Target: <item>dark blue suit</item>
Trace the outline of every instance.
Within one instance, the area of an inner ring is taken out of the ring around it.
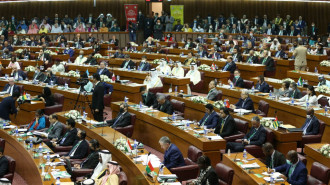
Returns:
[[[171,144],[169,148],[165,151],[164,157],[164,161],[163,164],[169,169],[182,166],[185,166],[185,162],[183,157],[182,154],[178,148],[175,144]]]
[[[104,95],[110,93],[108,92],[113,92],[113,86],[112,85],[105,82],[102,82],[104,89]]]
[[[215,53],[213,54],[208,54],[208,58],[216,59],[220,59],[221,57],[219,53]]]
[[[214,110],[210,115],[206,113],[205,114],[204,116],[199,122],[200,125],[205,121],[204,125],[207,126],[208,130],[210,128],[214,128],[216,127],[218,122],[219,122],[219,116]],[[206,117],[207,119],[205,122]]]
[[[224,71],[228,71],[232,74],[233,74],[236,68],[236,66],[235,62],[231,62],[231,63],[226,62],[226,63],[222,70]]]
[[[274,56],[275,57],[284,58],[285,54],[286,53],[282,50],[278,51],[277,51]]]
[[[97,69],[97,72],[96,73],[100,75],[105,75],[109,77],[110,79],[111,75],[111,74],[107,68],[104,68],[101,72],[101,68]]]
[[[14,84],[12,92],[14,93],[15,92],[19,92],[20,94],[20,90],[18,86]],[[6,84],[3,89],[3,90],[1,91],[6,92],[10,86],[9,84]]]
[[[260,84],[258,82],[256,85],[256,89],[257,89],[260,91],[258,92],[269,93],[269,85],[265,82],[264,82]]]
[[[317,135],[319,132],[319,128],[320,124],[317,118],[318,117],[313,116],[312,118],[308,119],[307,118],[304,124],[301,128],[304,129],[307,124],[308,126],[308,128],[307,126],[305,135]]]
[[[141,62],[139,66],[139,70],[144,71],[149,71],[150,69],[150,64],[147,62]],[[142,64],[144,64],[143,66],[142,68]]]
[[[62,52],[65,54],[67,54],[71,57],[73,57],[74,53],[74,50],[70,48],[69,50],[66,49]]]
[[[17,73],[18,73],[18,79],[20,77],[24,80],[25,80],[27,76],[26,75],[22,70],[17,70],[17,72],[11,73],[13,74],[10,76],[15,78],[16,74]]]
[[[303,185],[307,184],[307,170],[304,164],[300,161],[299,161],[296,166],[293,172],[292,171],[291,177],[288,177],[289,170],[291,166],[292,165],[286,164],[284,164],[275,168],[276,171],[279,172],[285,172],[284,174],[287,178],[288,176],[287,182],[293,185]]]
[[[254,112],[254,108],[252,99],[249,97],[247,97],[244,101],[241,97],[239,100],[235,105],[236,107],[236,109],[241,109],[252,110],[252,112]]]
[[[11,96],[4,98],[0,103],[0,118],[4,119],[5,120],[10,120],[9,115],[10,114],[18,113],[17,112],[17,110],[15,106],[15,101],[12,96]]]

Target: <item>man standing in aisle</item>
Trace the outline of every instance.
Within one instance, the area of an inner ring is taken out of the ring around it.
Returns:
[[[293,52],[293,56],[295,57],[295,61],[294,66],[295,64],[295,70],[298,71],[298,70],[300,71],[304,71],[306,70],[307,62],[306,58],[307,52],[307,48],[303,46],[302,42],[300,41],[298,42],[298,46]]]
[[[93,74],[93,79],[94,89],[92,97],[92,108],[94,119],[97,121],[103,121],[103,114],[104,104],[103,100],[104,94],[104,88],[102,84],[101,82],[100,84],[100,75],[96,73]]]

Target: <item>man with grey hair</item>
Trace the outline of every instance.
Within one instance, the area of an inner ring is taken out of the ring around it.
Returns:
[[[250,131],[244,137],[242,141],[242,143],[230,142],[228,142],[226,148],[226,152],[227,152],[229,148],[231,152],[242,152],[244,149],[246,145],[254,145],[261,146],[265,143],[266,139],[266,131],[264,127],[260,124],[260,118],[257,116],[256,116],[252,118],[252,127]]]
[[[163,164],[169,169],[182,166],[185,166],[185,162],[181,152],[175,144],[171,143],[170,139],[166,136],[164,136],[160,138],[159,143],[162,149],[165,151]]]
[[[230,108],[233,109],[239,109],[252,110],[250,111],[254,112],[254,108],[252,99],[249,96],[249,94],[247,90],[242,90],[241,93],[241,97],[237,103],[233,105],[232,103],[230,106]]]
[[[106,121],[106,119],[104,122],[113,128],[120,127],[125,127],[131,124],[131,116],[129,112],[128,111],[128,107],[129,107],[127,103],[123,103],[121,104],[120,105],[120,110],[116,118],[115,118],[111,120]]]
[[[172,113],[173,115],[173,108],[171,102],[167,99],[166,98],[164,94],[161,94],[157,96],[157,102],[154,106],[153,108],[154,108],[160,111],[171,115]]]
[[[120,68],[127,69],[129,68],[132,69],[135,67],[135,63],[131,60],[129,55],[125,55],[125,59],[122,63]]]

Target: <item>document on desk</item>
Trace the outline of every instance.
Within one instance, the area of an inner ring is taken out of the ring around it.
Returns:
[[[194,130],[195,133],[200,134],[204,134],[204,130]]]
[[[257,163],[254,163],[250,164],[243,164],[240,166],[244,169],[253,169],[260,168],[260,167]]]
[[[62,179],[65,178],[69,178],[72,176],[66,171],[52,171],[51,173],[54,178],[55,179],[59,178],[58,177]]]
[[[141,155],[137,158],[134,160],[139,161],[141,161],[143,165],[146,165],[147,164],[147,160],[150,161],[153,167],[158,168],[160,166],[161,162],[160,160],[156,155],[152,154],[150,156],[149,154],[149,158],[147,155]]]
[[[222,137],[217,135],[218,136],[204,136],[207,138],[211,140],[219,140],[224,139]]]
[[[234,109],[234,112],[239,113],[251,113],[252,111],[253,110],[239,109]]]

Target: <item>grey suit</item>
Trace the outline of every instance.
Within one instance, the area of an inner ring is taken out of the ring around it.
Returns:
[[[207,96],[207,99],[212,101],[216,101],[217,99],[218,92],[216,88],[214,88],[210,90]]]
[[[42,82],[46,79],[46,75],[44,73],[40,72],[39,73],[35,73],[32,79],[33,80],[39,80],[37,81]]]
[[[57,139],[61,137],[61,135],[63,128],[63,124],[61,122],[57,121],[56,123],[50,125],[50,126],[46,131],[47,134],[48,132],[48,139],[55,139],[53,138]]]

